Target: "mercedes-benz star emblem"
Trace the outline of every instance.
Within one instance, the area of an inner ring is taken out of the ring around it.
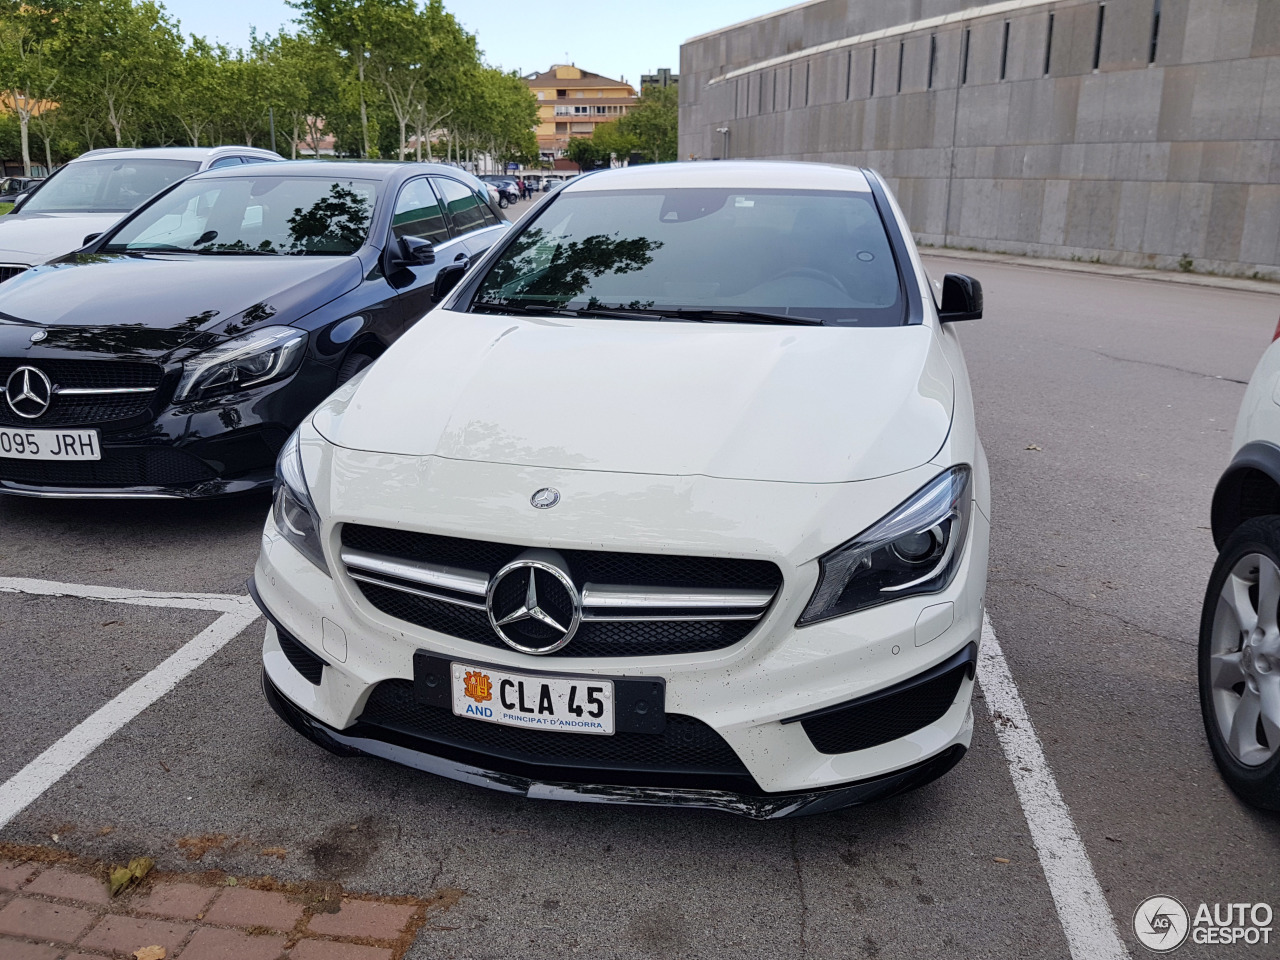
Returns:
[[[530,503],[537,509],[549,509],[555,506],[560,500],[560,494],[557,489],[550,487],[545,487],[536,491],[531,497]]]
[[[46,339],[48,334],[46,330],[38,329],[30,335],[30,343],[37,343]]]
[[[566,645],[576,633],[581,619],[581,599],[572,581],[564,571],[552,564],[537,560],[518,560],[504,566],[490,583],[486,604],[489,621],[497,634],[507,645],[520,652],[538,655],[553,653]]]
[[[11,410],[17,415],[26,419],[35,419],[44,414],[51,403],[53,392],[52,384],[48,377],[39,369],[29,366],[21,366],[13,371],[6,382],[6,400]]]

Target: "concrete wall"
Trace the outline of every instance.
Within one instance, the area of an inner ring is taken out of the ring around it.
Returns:
[[[1280,0],[1160,0],[1161,20],[1155,63],[1149,63],[1155,0],[1107,0],[1098,68],[1093,67],[1100,3],[1093,0],[818,0],[689,41],[681,49],[680,153],[705,159],[732,157],[785,158],[870,166],[890,180],[921,243],[1175,269],[1184,268],[1280,279]],[[1000,76],[1006,21],[1009,36],[1004,80]],[[969,46],[967,78],[961,83],[966,32]],[[933,85],[929,85],[931,45],[934,52]],[[1051,14],[1052,42],[1045,67]]]

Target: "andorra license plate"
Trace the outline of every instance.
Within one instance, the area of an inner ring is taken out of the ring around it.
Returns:
[[[98,430],[33,430],[0,428],[0,458],[47,461],[96,461],[102,459]]]
[[[605,679],[534,675],[502,671],[453,662],[450,667],[452,708],[455,715],[503,725],[551,731],[604,735],[612,735],[615,731],[614,684]]]

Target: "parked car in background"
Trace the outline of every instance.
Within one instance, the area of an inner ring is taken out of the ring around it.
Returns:
[[[480,179],[491,184],[499,191],[503,206],[519,201],[519,191],[514,179],[500,176],[485,176]]]
[[[300,420],[340,384],[374,361],[433,305],[437,275],[462,272],[510,226],[489,204],[485,186],[459,169],[423,164],[302,161],[209,170],[171,186],[88,246],[0,284],[0,493],[61,497],[205,497],[271,486],[276,453]]]
[[[0,203],[13,203],[40,183],[46,178],[34,177],[20,177],[16,176],[0,179]]]
[[[1261,809],[1280,810],[1280,325],[1274,340],[1259,362],[1248,385],[1235,426],[1232,458],[1217,486],[1212,500],[1211,530],[1219,555],[1211,575],[1203,606],[1199,640],[1198,669],[1202,715],[1211,752],[1226,783],[1244,801]]]
[[[210,148],[179,147],[135,149],[108,148],[90,151],[64,165],[21,197],[13,210],[0,221],[0,283],[31,267],[81,247],[93,236],[102,232],[149,198],[176,181],[203,170],[282,160],[278,153],[239,145]]]
[[[966,753],[987,573],[989,480],[955,322],[982,316],[981,286],[971,278],[948,274],[936,303],[905,220],[879,176],[853,167],[727,162],[650,165],[586,175],[559,189],[501,240],[479,268],[360,379],[347,384],[306,419],[281,452],[274,514],[268,519],[251,591],[267,618],[263,688],[273,708],[302,735],[337,754],[366,753],[498,791],[563,800],[705,807],[762,818],[814,813],[910,790],[946,773]]]

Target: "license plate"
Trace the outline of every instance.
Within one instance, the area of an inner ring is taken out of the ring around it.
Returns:
[[[0,428],[0,457],[12,459],[50,461],[96,461],[101,459],[101,450],[98,430],[29,430]]]
[[[542,676],[502,671],[454,662],[450,665],[452,709],[455,715],[502,725],[553,731],[601,735],[612,735],[614,731],[614,686],[611,680]]]

